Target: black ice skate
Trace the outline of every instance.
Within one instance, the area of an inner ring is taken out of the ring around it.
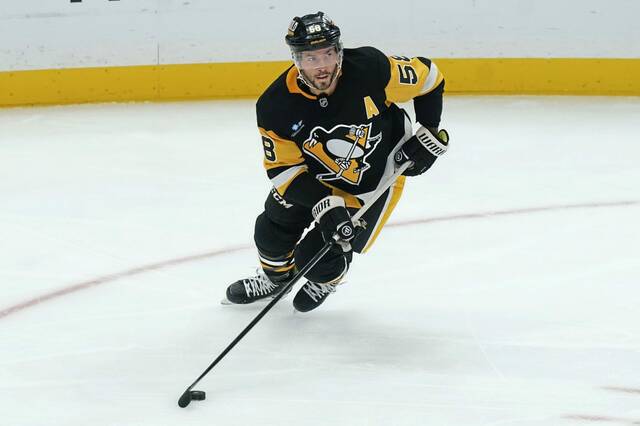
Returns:
[[[292,273],[287,273],[276,277],[270,278],[262,271],[258,269],[257,275],[236,281],[227,288],[226,295],[226,299],[221,302],[224,304],[248,304],[265,298],[277,296],[281,290],[285,287]],[[292,289],[289,287],[288,292]]]
[[[296,310],[300,312],[308,312],[316,308],[322,304],[330,294],[336,291],[336,284],[320,284],[309,281],[302,286],[295,296],[293,301],[293,305]]]

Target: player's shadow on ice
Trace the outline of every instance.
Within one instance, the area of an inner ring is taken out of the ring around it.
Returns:
[[[273,318],[265,333],[277,348],[293,358],[303,359],[307,365],[328,365],[345,366],[353,368],[368,368],[400,366],[404,369],[435,370],[441,371],[454,363],[453,359],[445,354],[451,351],[451,342],[431,333],[427,324],[417,328],[413,327],[411,331],[375,319],[375,313],[365,315],[346,311],[327,311],[320,313],[281,315]]]

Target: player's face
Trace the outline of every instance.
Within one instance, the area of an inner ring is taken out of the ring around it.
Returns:
[[[338,71],[339,54],[334,47],[320,49],[309,51],[304,51],[299,53],[297,58],[298,66],[308,80],[317,90],[324,90],[329,88],[334,80],[335,76]]]

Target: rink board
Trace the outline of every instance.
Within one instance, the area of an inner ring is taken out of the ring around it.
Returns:
[[[256,97],[291,63],[284,61],[273,61],[140,66],[74,68],[0,72],[0,106],[136,101],[156,101]],[[435,59],[436,63],[445,74],[448,94],[556,94],[579,95],[640,95],[640,59],[582,58],[465,58],[461,59]]]

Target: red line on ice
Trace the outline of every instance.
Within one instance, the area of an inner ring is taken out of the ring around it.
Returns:
[[[629,419],[612,417],[608,416],[592,415],[585,415],[579,414],[577,415],[567,415],[562,417],[570,420],[575,420],[585,422],[602,422],[615,423],[629,425],[640,425],[640,420],[634,419]]]
[[[550,206],[491,211],[485,212],[444,216],[403,221],[399,222],[390,223],[385,227],[404,226],[438,222],[488,218],[500,216],[518,215],[551,211],[578,209],[617,207],[640,205],[640,200],[635,200],[631,201],[608,202],[596,203],[571,204]]]
[[[143,266],[107,275],[66,287],[50,293],[44,294],[16,305],[7,308],[0,311],[0,319],[14,313],[63,296],[103,284],[115,281],[119,279],[182,264],[226,254],[250,248],[250,246],[244,246],[230,247],[205,253],[173,259]]]
[[[640,388],[618,387],[620,386],[605,386],[601,389],[608,390],[618,392],[640,395]]]
[[[168,260],[135,268],[96,278],[92,280],[75,284],[56,291],[44,294],[16,305],[10,306],[0,311],[0,319],[23,310],[66,295],[124,278],[181,264],[210,258],[251,248],[252,246],[247,245],[225,248],[205,253]],[[634,206],[640,204],[640,200],[633,200],[629,201],[573,204],[503,210],[467,214],[451,215],[389,223],[386,227],[396,227],[448,221],[453,221],[488,218],[502,216],[527,214],[541,212],[576,209]]]

